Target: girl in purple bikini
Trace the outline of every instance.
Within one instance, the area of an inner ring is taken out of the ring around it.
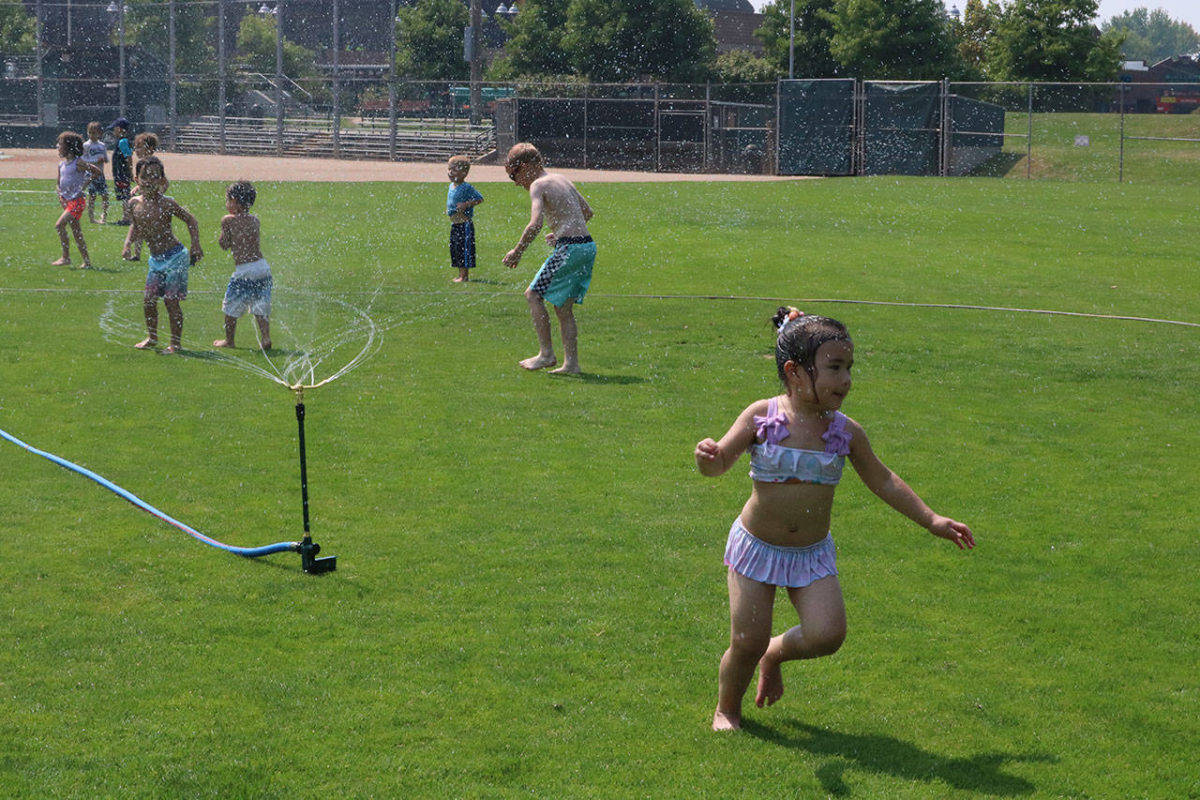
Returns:
[[[718,703],[713,720],[713,730],[740,729],[742,700],[757,665],[759,669],[756,706],[773,705],[783,694],[781,662],[831,655],[845,639],[846,621],[829,522],[833,498],[846,456],[867,487],[885,502],[932,533],[969,550],[975,543],[968,525],[934,513],[909,486],[877,458],[861,426],[838,410],[850,389],[854,346],[843,323],[781,307],[772,320],[777,329],[776,363],[786,393],[750,404],[718,443],[709,437],[697,444],[694,455],[701,474],[716,478],[731,468],[745,450],[749,449],[752,493],[731,528],[726,547],[731,624],[730,643],[720,662]],[[785,587],[801,623],[772,638],[772,614],[776,587]]]

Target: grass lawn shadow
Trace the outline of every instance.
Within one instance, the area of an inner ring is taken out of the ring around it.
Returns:
[[[1025,154],[1011,151],[1003,151],[993,156],[983,163],[970,171],[968,175],[972,177],[1005,177],[1025,158]]]
[[[647,379],[639,376],[631,375],[611,375],[585,372],[577,373],[555,373],[547,372],[552,378],[563,379],[572,379],[591,384],[605,384],[628,385],[646,383]]]
[[[840,796],[850,796],[852,792],[844,777],[848,771],[888,775],[905,780],[941,781],[955,788],[1006,797],[1029,795],[1036,790],[1035,785],[1021,777],[1004,773],[1001,768],[1007,763],[1032,762],[1058,762],[1057,757],[1046,754],[983,753],[967,758],[949,757],[925,750],[914,744],[883,734],[856,734],[839,732],[797,722],[786,723],[787,730],[743,719],[743,730],[754,737],[788,748],[802,750],[828,759],[817,768],[816,775],[826,792]]]

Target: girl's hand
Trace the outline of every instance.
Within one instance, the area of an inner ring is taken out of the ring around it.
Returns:
[[[971,530],[967,525],[947,517],[935,516],[929,527],[930,532],[934,535],[951,541],[958,545],[960,549],[972,549],[975,544]]]
[[[718,443],[709,437],[697,443],[694,454],[697,460],[716,461],[720,454],[720,449]]]
[[[557,239],[554,233],[550,232],[545,235],[545,240],[549,246],[554,247],[556,246]]]

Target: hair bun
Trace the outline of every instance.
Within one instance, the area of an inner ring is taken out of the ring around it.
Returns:
[[[790,322],[799,318],[805,313],[794,307],[788,306],[782,306],[777,309],[776,313],[772,318],[772,323],[778,332],[781,332]]]

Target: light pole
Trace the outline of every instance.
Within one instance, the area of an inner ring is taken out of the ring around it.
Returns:
[[[795,0],[790,0],[789,23],[789,69],[788,74],[790,79],[794,79],[794,50],[795,28]]]
[[[470,124],[475,125],[480,123],[481,89],[480,84],[482,73],[482,28],[481,21],[482,15],[481,0],[470,0],[470,36],[471,40],[470,57]]]

